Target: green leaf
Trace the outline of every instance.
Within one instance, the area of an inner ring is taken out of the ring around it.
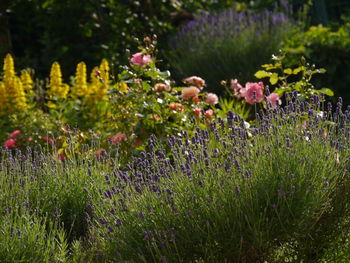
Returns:
[[[334,96],[334,92],[330,89],[326,88],[321,88],[323,89],[318,90],[318,93],[322,93],[328,96]]]
[[[323,74],[326,73],[326,69],[322,68],[321,68],[317,70],[317,73]]]
[[[267,72],[263,70],[261,70],[257,71],[254,75],[255,77],[259,79],[267,77],[270,77],[271,73],[269,72]]]
[[[270,80],[271,85],[275,85],[278,81],[278,74],[277,73],[273,73],[270,77],[269,82]]]
[[[297,74],[302,71],[306,69],[305,68],[304,66],[299,66],[301,67],[296,68],[293,70],[293,74]]]
[[[286,74],[290,74],[289,75],[293,74],[293,72],[291,68],[288,68],[284,70],[285,75]]]
[[[149,92],[150,91],[152,87],[146,82],[144,82],[146,81],[142,82],[142,87],[144,91]]]

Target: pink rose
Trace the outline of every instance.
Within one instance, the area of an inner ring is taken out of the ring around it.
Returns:
[[[207,97],[205,98],[207,103],[210,105],[214,106],[214,105],[218,104],[219,100],[217,95],[213,93],[209,93],[205,96]]]
[[[193,77],[189,77],[183,80],[184,83],[186,84],[193,85],[200,89],[200,90],[203,89],[204,84],[205,86],[205,82],[202,78],[195,76],[191,76]]]
[[[152,62],[152,59],[150,55],[141,54],[143,53],[141,52],[137,52],[139,53],[135,53],[130,60],[133,65],[144,66],[147,64]]]
[[[278,106],[276,105],[281,105],[281,103],[282,103],[278,94],[276,93],[271,93],[267,98],[267,102],[268,100],[271,104],[273,109],[274,109]]]
[[[234,97],[238,98],[242,98],[243,97],[241,93],[241,91],[243,88],[240,83],[239,84],[237,79],[231,79],[231,84],[230,89],[233,90],[234,94],[233,93]]]
[[[12,132],[9,136],[11,138],[13,138],[22,133],[21,132],[20,130],[16,130]]]
[[[244,89],[243,87],[240,92],[242,97],[244,97],[246,101],[250,104],[259,103],[263,100],[263,92],[264,86],[262,82],[256,83],[247,82]]]
[[[204,117],[211,118],[212,117],[214,113],[213,110],[210,109],[206,111],[204,115],[206,116]]]
[[[230,90],[231,89],[235,91],[240,91],[240,89],[244,88],[239,84],[237,79],[232,79],[231,82]]]
[[[196,87],[192,86],[191,87],[183,88],[181,96],[181,98],[187,100],[191,98],[195,97],[199,94],[200,90]]]
[[[201,109],[199,108],[195,108],[193,111],[195,115],[199,117],[200,116],[202,115]]]
[[[7,148],[14,148],[16,143],[16,139],[9,139],[5,141],[4,146]]]

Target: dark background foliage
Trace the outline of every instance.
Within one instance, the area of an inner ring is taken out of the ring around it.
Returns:
[[[160,49],[167,49],[167,40],[180,26],[193,18],[194,14],[204,11],[213,11],[239,5],[241,9],[252,8],[256,10],[272,9],[277,2],[273,0],[240,1],[228,0],[199,0],[195,1],[187,0],[142,0],[136,1],[124,0],[8,0],[2,0],[0,4],[0,56],[4,57],[7,52],[12,52],[18,69],[29,67],[36,70],[36,76],[42,78],[47,77],[52,62],[59,61],[66,79],[74,73],[76,64],[82,60],[86,62],[89,68],[99,64],[102,58],[107,58],[116,65],[126,63],[129,55],[127,49],[136,52],[137,42],[133,40],[135,37],[142,38],[148,35],[157,34],[158,36]],[[309,22],[313,24],[322,23],[326,25],[333,25],[339,23],[341,14],[349,14],[350,5],[349,1],[341,0],[313,0],[314,4],[311,9]],[[306,0],[289,0],[295,11],[310,1]],[[318,58],[317,62],[322,64],[329,63],[329,60],[323,62]],[[165,65],[171,67],[171,63],[164,61]],[[343,61],[342,56],[336,61]],[[331,50],[327,53],[334,54]]]

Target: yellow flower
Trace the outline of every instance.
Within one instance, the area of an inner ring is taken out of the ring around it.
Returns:
[[[123,81],[119,83],[119,91],[125,93],[129,92],[128,91],[128,87],[127,84]]]
[[[22,82],[24,90],[29,94],[32,94],[33,92],[33,81],[28,71],[26,70],[22,70],[20,78]]]
[[[58,62],[54,62],[51,67],[50,76],[50,80],[49,84],[50,88],[48,92],[48,93],[51,98],[55,96],[59,98],[66,98],[69,91],[69,87],[68,85],[63,83],[62,80],[62,75],[60,66]]]
[[[6,88],[7,88],[7,98],[8,106],[10,111],[15,110],[25,110],[27,107],[26,98],[23,86],[21,80],[17,77],[13,77],[11,81]]]
[[[4,60],[4,64],[3,67],[4,73],[3,80],[5,84],[5,86],[9,84],[15,76],[14,63],[14,61],[11,55],[9,54],[7,54]]]
[[[101,63],[99,68],[95,67],[92,71],[90,75],[91,85],[89,85],[88,95],[87,102],[89,104],[97,104],[97,103],[105,98],[107,93],[108,88],[109,76],[109,66],[107,60],[103,59]]]
[[[0,82],[0,114],[4,114],[6,112],[7,96],[5,85],[3,82]]]
[[[101,76],[102,81],[103,79],[104,84],[106,84],[107,85],[109,81],[109,75],[110,69],[108,61],[105,59],[104,58],[101,62],[100,66]]]
[[[90,74],[90,80],[92,84],[92,85],[97,86],[98,86],[102,83],[101,82],[98,76],[101,73],[99,73],[100,71],[98,67],[94,67],[91,73]]]
[[[72,93],[73,97],[76,96],[77,96],[81,97],[86,95],[88,90],[87,85],[86,66],[84,62],[81,62],[77,65],[75,83],[76,85]]]

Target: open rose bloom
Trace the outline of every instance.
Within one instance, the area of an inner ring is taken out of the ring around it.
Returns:
[[[6,140],[4,144],[4,145],[6,148],[10,148],[10,149],[15,147],[16,145],[16,139],[11,139],[13,138]]]
[[[245,98],[245,99],[249,104],[253,104],[262,102],[264,95],[263,90],[264,92],[264,84],[261,82],[256,83],[248,82],[247,82],[245,86],[245,88],[243,88],[240,90],[241,96]]]
[[[210,105],[214,106],[219,103],[219,100],[217,95],[213,93],[209,93],[205,96],[207,97],[205,98],[207,103]]]
[[[147,65],[147,64],[152,62],[152,59],[150,55],[146,55],[141,52],[140,52],[133,54],[130,60],[133,65],[143,66]]]
[[[182,99],[187,100],[197,96],[200,92],[200,90],[196,87],[194,86],[190,86],[192,87],[183,88],[181,96]]]
[[[191,76],[193,77],[189,77],[183,80],[184,83],[187,84],[192,85],[200,89],[201,91],[205,85],[205,80],[202,79],[202,78],[195,76]]]

